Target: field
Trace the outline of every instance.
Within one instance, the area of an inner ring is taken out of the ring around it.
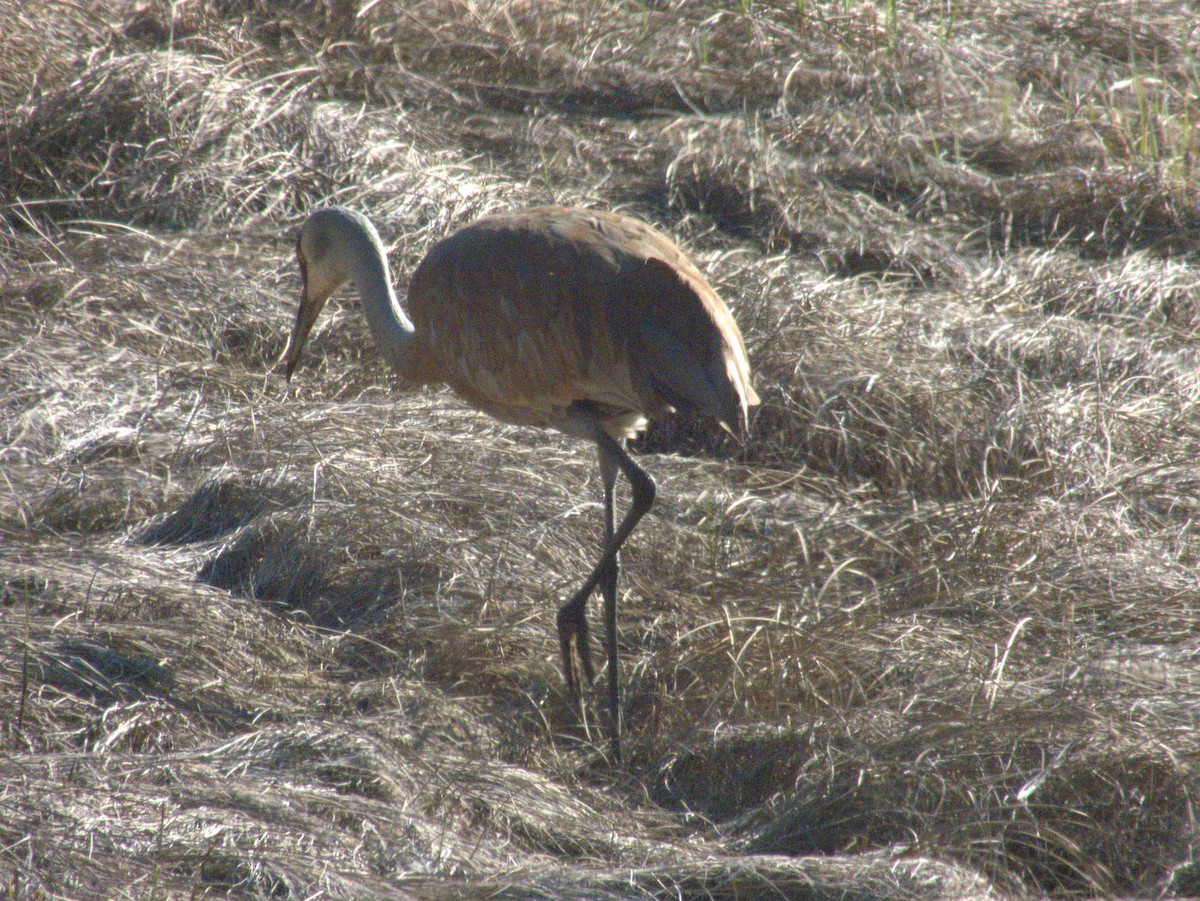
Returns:
[[[0,6],[0,843],[3,898],[743,899],[1141,897],[1200,895],[1196,810],[1200,754],[1200,5],[1192,0],[692,0],[10,0]],[[605,753],[602,677],[574,715],[559,668],[554,614],[598,555],[601,490],[593,446],[557,434],[501,425],[443,390],[406,391],[377,357],[352,290],[333,298],[290,385],[277,370],[301,289],[293,242],[307,211],[332,201],[369,213],[387,244],[399,294],[433,242],[486,212],[549,202],[624,211],[664,228],[706,273],[743,328],[761,402],[742,441],[683,413],[657,421],[631,451],[658,483],[659,501],[625,548],[619,624],[626,754],[619,765]]]

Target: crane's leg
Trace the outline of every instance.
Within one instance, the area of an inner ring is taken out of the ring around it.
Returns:
[[[612,749],[616,760],[620,757],[620,715],[616,631],[616,589],[619,551],[642,517],[652,507],[655,497],[655,484],[649,475],[637,465],[620,444],[605,432],[593,415],[586,418],[599,449],[602,476],[605,480],[606,543],[600,559],[576,594],[560,608],[557,619],[564,672],[572,702],[578,702],[579,690],[575,675],[572,650],[574,644],[586,679],[590,682],[594,677],[586,618],[586,603],[593,591],[600,586],[605,598],[606,642],[609,660],[608,695]],[[610,482],[615,483],[615,469],[624,473],[631,486],[632,502],[620,525],[609,534],[607,526],[612,520],[612,496]]]
[[[617,599],[619,572],[619,554],[614,553],[609,564],[602,569],[599,579],[599,589],[604,601],[605,638],[608,661],[607,672],[610,734],[612,738],[614,759],[620,760],[619,737],[621,733],[617,655],[617,637],[616,633]],[[619,464],[601,445],[599,454],[602,479],[604,488],[604,549],[608,547],[614,537],[614,490]]]

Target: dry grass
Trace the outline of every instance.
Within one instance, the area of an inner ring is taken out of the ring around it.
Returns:
[[[1195,894],[1200,632],[1200,353],[1199,18],[1191,2],[644,2],[527,0],[56,2],[0,8],[0,660],[0,889],[7,897],[930,898]],[[368,210],[380,225],[401,284],[434,240],[488,210],[549,201],[625,209],[668,228],[709,273],[743,326],[763,401],[744,446],[685,416],[657,423],[635,448],[660,485],[660,503],[626,549],[621,638],[629,760],[619,770],[604,763],[595,722],[575,722],[558,671],[552,614],[597,552],[598,488],[592,450],[562,437],[501,427],[440,392],[398,394],[374,353],[354,300],[335,298],[291,387],[270,372],[286,338],[298,285],[290,242],[306,210],[332,200]]]

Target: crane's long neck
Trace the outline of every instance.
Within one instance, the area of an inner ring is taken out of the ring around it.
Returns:
[[[306,340],[328,297],[347,281],[353,281],[357,288],[374,341],[381,356],[404,379],[420,383],[428,382],[431,365],[423,340],[416,334],[414,326],[399,303],[393,290],[385,249],[374,227],[365,216],[342,207],[325,207],[314,212],[303,226],[297,245],[297,256],[303,275],[303,291],[294,327],[281,361],[289,380],[298,362]]]
[[[398,300],[392,286],[389,268],[381,248],[372,245],[355,254],[355,263],[351,276],[357,287],[372,336],[380,354],[390,366],[406,379],[416,379],[421,366],[416,349],[417,345],[415,329]]]

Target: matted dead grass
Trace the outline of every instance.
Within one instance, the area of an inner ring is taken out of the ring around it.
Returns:
[[[489,0],[122,3],[74,0],[3,7],[0,88],[0,885],[10,897],[750,898],[1139,896],[1196,894],[1200,454],[1200,177],[1197,173],[1200,19],[1191,3],[570,2]],[[599,488],[592,450],[566,438],[505,427],[468,410],[445,391],[401,394],[376,356],[353,297],[334,298],[292,386],[271,372],[289,330],[298,283],[290,245],[303,214],[324,201],[363,208],[378,221],[401,287],[432,242],[486,211],[550,201],[626,210],[669,229],[707,271],[743,326],[762,403],[744,443],[682,416],[656,423],[634,448],[661,488],[656,509],[627,545],[620,625],[628,760],[607,763],[597,723],[576,721],[559,675],[553,613],[598,552]]]

